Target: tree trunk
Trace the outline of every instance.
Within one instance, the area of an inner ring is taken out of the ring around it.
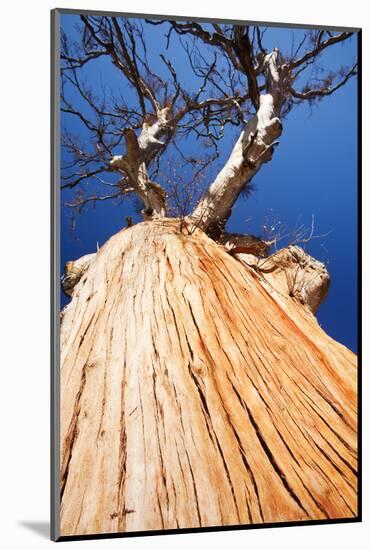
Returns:
[[[137,224],[114,235],[92,258],[73,291],[72,301],[62,313],[61,340],[61,535],[75,535],[353,517],[357,514],[356,447],[356,355],[327,336],[304,301],[284,289],[283,266],[274,288],[274,268],[266,275],[249,264],[246,254],[234,257],[198,229],[190,235],[181,233],[179,221],[164,219]]]

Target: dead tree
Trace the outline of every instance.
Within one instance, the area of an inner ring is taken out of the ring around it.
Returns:
[[[144,222],[127,227],[109,239],[99,251],[67,265],[63,283],[72,299],[62,313],[61,336],[61,533],[65,535],[352,517],[357,516],[356,381],[356,355],[328,337],[315,320],[315,312],[327,292],[329,278],[324,266],[294,246],[268,258],[270,243],[250,235],[228,234],[224,228],[237,199],[263,165],[271,160],[286,118],[296,103],[320,100],[332,94],[357,73],[357,66],[304,76],[320,62],[321,52],[351,38],[352,32],[315,31],[306,33],[291,55],[284,57],[278,46],[269,52],[264,46],[264,29],[254,26],[147,21],[110,17],[80,16],[80,42],[72,44],[62,33],[62,111],[79,119],[89,139],[79,140],[66,130],[63,143],[71,158],[62,175],[62,189],[79,190],[68,204],[79,209],[87,203],[136,195],[143,204]],[[240,132],[227,161],[182,220],[170,216],[169,192],[161,182],[161,159],[168,148],[174,146],[185,163],[200,172],[217,160],[226,127],[233,126]],[[146,40],[146,28],[165,34],[168,45],[177,40],[199,85],[190,92],[165,50],[160,57],[167,74],[152,71]],[[130,93],[126,96],[104,92],[99,99],[83,78],[83,67],[105,57],[113,63]],[[183,149],[184,139],[192,135],[199,139],[201,154],[190,157]],[[87,195],[83,187],[94,180],[105,192]],[[295,293],[291,288],[293,275],[298,283]],[[78,93],[80,107],[73,101]]]

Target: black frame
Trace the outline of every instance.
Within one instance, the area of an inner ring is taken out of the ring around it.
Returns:
[[[93,10],[57,8],[51,10],[51,172],[51,312],[51,364],[50,413],[51,417],[50,430],[50,455],[51,459],[50,478],[51,487],[50,496],[50,539],[56,542],[176,534],[244,530],[296,526],[353,523],[362,522],[362,304],[362,28],[286,23],[272,23],[264,21],[253,21],[185,16],[146,14]],[[60,346],[59,342],[60,326],[59,318],[60,304],[60,196],[59,188],[60,174],[60,81],[59,73],[60,61],[60,14],[77,14],[160,19],[238,24],[305,29],[322,29],[340,31],[349,31],[357,33],[357,51],[359,70],[357,77],[357,136],[358,140],[357,171],[357,283],[358,343],[357,382],[358,414],[358,473],[357,502],[358,514],[355,518],[348,518],[321,520],[295,521],[229,526],[186,528],[145,531],[60,536],[59,476],[60,466],[60,378],[59,374],[60,364]]]

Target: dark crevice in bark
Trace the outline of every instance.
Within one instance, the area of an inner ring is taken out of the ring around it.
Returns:
[[[358,474],[357,470],[353,468],[351,464],[342,456],[340,454],[327,439],[327,443],[332,450],[338,457],[349,469],[354,475],[356,478],[358,475]]]
[[[118,528],[121,530],[125,530],[126,523],[125,504],[125,489],[127,461],[127,438],[125,418],[125,388],[126,380],[125,382],[126,363],[124,363],[121,384],[121,403],[120,426],[119,464],[118,491],[117,499],[118,497],[117,507],[118,511]],[[126,353],[126,346],[125,348],[125,355]]]
[[[188,453],[186,449],[184,449],[185,451],[185,455],[186,455],[189,468],[190,476],[191,474],[193,488],[194,492],[195,502],[197,513],[200,528],[202,525],[201,516],[198,497],[197,488],[193,472]]]
[[[97,431],[96,445],[97,447],[99,441],[99,437],[103,437],[103,432],[101,432],[102,427],[106,408],[106,402],[107,380],[107,369],[105,364],[104,376],[103,385],[103,397],[101,407],[101,413],[98,430]]]
[[[318,456],[319,458],[323,458],[322,448],[318,445],[304,427],[306,425],[302,424],[303,428],[297,423],[288,409],[286,409],[289,416],[291,420],[300,433],[307,443]],[[318,459],[314,464],[310,464],[303,458],[304,463],[311,469],[313,468],[321,473],[324,480],[325,478],[335,490],[338,495],[346,505],[349,508],[339,490],[334,484],[330,478],[319,464]]]
[[[307,398],[310,402],[311,403],[307,402],[313,411],[314,410],[324,423],[334,435],[347,449],[347,450],[351,452],[352,455],[353,451],[346,442],[341,435],[337,433],[318,411],[317,409],[318,407],[315,408],[314,405],[316,405],[308,394],[302,390],[303,393]]]
[[[348,447],[346,443],[340,435],[334,430],[333,429],[313,405],[314,403],[312,399],[310,398],[306,392],[304,392],[302,388],[300,388],[302,392],[308,400],[309,401],[300,401],[302,402],[304,407],[308,410],[308,405],[311,411],[312,410],[330,430],[339,441],[346,447]],[[353,471],[354,474],[357,475],[357,472]],[[325,441],[329,444],[327,438]]]
[[[241,440],[237,432],[231,423],[231,427],[238,444],[240,455],[245,468],[248,473],[254,487],[255,495],[259,508],[261,519],[264,523],[264,518],[262,510],[261,505],[259,494],[256,482],[251,468],[247,460],[242,444]],[[247,504],[248,514],[252,522],[250,508],[248,502]],[[250,494],[248,490],[249,496]]]
[[[218,439],[216,435],[216,443],[221,457],[228,482],[230,486],[231,492],[235,506],[238,519],[238,520],[241,524],[241,521],[238,507],[234,488],[231,478],[229,469],[222,449]]]
[[[272,417],[272,413],[270,408],[268,404],[260,393],[259,394],[265,405],[268,414],[274,427],[276,432],[282,443],[285,447],[289,454],[300,470],[301,468],[300,464],[292,451],[289,446],[286,442],[285,439],[278,428],[274,417]],[[311,491],[307,486],[304,481],[298,473],[296,469],[294,469],[298,477],[304,488],[312,499],[318,508],[325,516],[327,518],[329,517],[326,511],[316,499],[313,495]],[[229,381],[235,394],[239,397],[238,393],[236,389],[229,376],[227,375]],[[245,405],[240,398],[240,405],[245,409]],[[260,390],[254,386],[257,392]]]
[[[278,475],[287,491],[302,511],[309,517],[311,516],[304,507],[301,502],[299,498],[295,493],[289,484],[284,473],[278,465],[264,437],[255,421],[253,415],[245,403],[245,409],[249,417],[249,419],[254,429],[258,439],[262,447],[272,466]]]
[[[216,443],[216,436],[212,425],[211,416],[207,404],[206,399],[203,393],[200,385],[197,379],[192,370],[190,363],[188,363],[188,370],[196,388],[201,401],[201,406],[209,438],[214,446]]]
[[[233,485],[230,474],[225,457],[214,428],[213,427],[212,421],[209,409],[207,403],[206,398],[196,377],[192,371],[190,364],[188,362],[188,369],[192,379],[196,387],[201,401],[204,414],[206,421],[206,425],[210,439],[217,448],[221,457],[228,482],[230,486],[232,495],[234,502],[238,518],[240,522],[239,512],[237,502]]]
[[[138,380],[139,400],[140,402],[141,418],[142,436],[145,464],[147,464],[147,458],[148,454],[146,448],[145,428],[144,425],[144,413],[142,397],[140,380]]]
[[[300,500],[295,493],[288,483],[284,474],[278,465],[263,436],[249,409],[246,404],[239,395],[233,384],[231,384],[235,394],[238,398],[241,405],[248,415],[250,422],[254,429],[258,439],[265,453],[269,460],[282,482],[288,492],[295,501],[300,508],[304,511],[306,515],[310,516],[301,503]]]
[[[165,491],[167,510],[169,510],[169,495],[168,491],[166,473],[164,461],[162,451],[159,432],[159,427],[160,417],[164,416],[160,413],[159,415],[159,404],[156,395],[156,374],[154,370],[152,374],[153,386],[153,395],[155,404],[156,414],[156,420],[155,424],[156,428],[156,433],[158,449],[160,463],[161,473],[161,477]]]
[[[79,347],[81,347],[84,340],[91,325],[94,319],[94,315],[93,315],[88,324],[85,330],[81,336],[80,337]]]
[[[78,424],[81,411],[81,399],[86,383],[88,363],[86,363],[83,368],[80,384],[75,400],[73,409],[73,413],[66,438],[64,444],[61,477],[61,485],[60,500],[62,501],[68,477],[69,469],[74,447],[79,433]]]
[[[158,493],[157,494],[157,505],[160,516],[162,529],[166,528],[165,527],[164,519],[163,516],[162,511],[161,504]]]

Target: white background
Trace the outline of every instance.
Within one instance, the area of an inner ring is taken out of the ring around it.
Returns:
[[[370,21],[366,15],[368,2],[356,0],[350,2],[317,0],[291,2],[287,0],[256,2],[217,2],[213,0],[188,0],[184,4],[161,0],[154,2],[142,0],[100,0],[60,1],[58,5],[48,0],[30,2],[5,0],[1,7],[0,50],[1,54],[0,115],[0,220],[1,294],[0,309],[2,322],[1,371],[1,418],[0,543],[3,548],[40,548],[54,545],[48,539],[49,497],[49,202],[49,101],[50,86],[49,81],[49,9],[59,7],[111,10],[300,23],[363,27],[364,122],[368,122],[363,142],[364,165],[370,153],[370,69],[371,63],[370,40]],[[363,414],[364,458],[364,522],[360,524],[331,525],[214,533],[75,542],[67,543],[69,548],[123,547],[130,549],[188,548],[215,547],[294,549],[311,549],[334,548],[338,550],[370,547],[370,440],[369,433],[370,402],[368,398],[370,386],[370,323],[369,291],[366,286],[370,268],[370,214],[368,210],[370,203],[370,170],[365,167],[363,204],[364,218],[364,309],[369,309],[364,319],[364,409]]]

